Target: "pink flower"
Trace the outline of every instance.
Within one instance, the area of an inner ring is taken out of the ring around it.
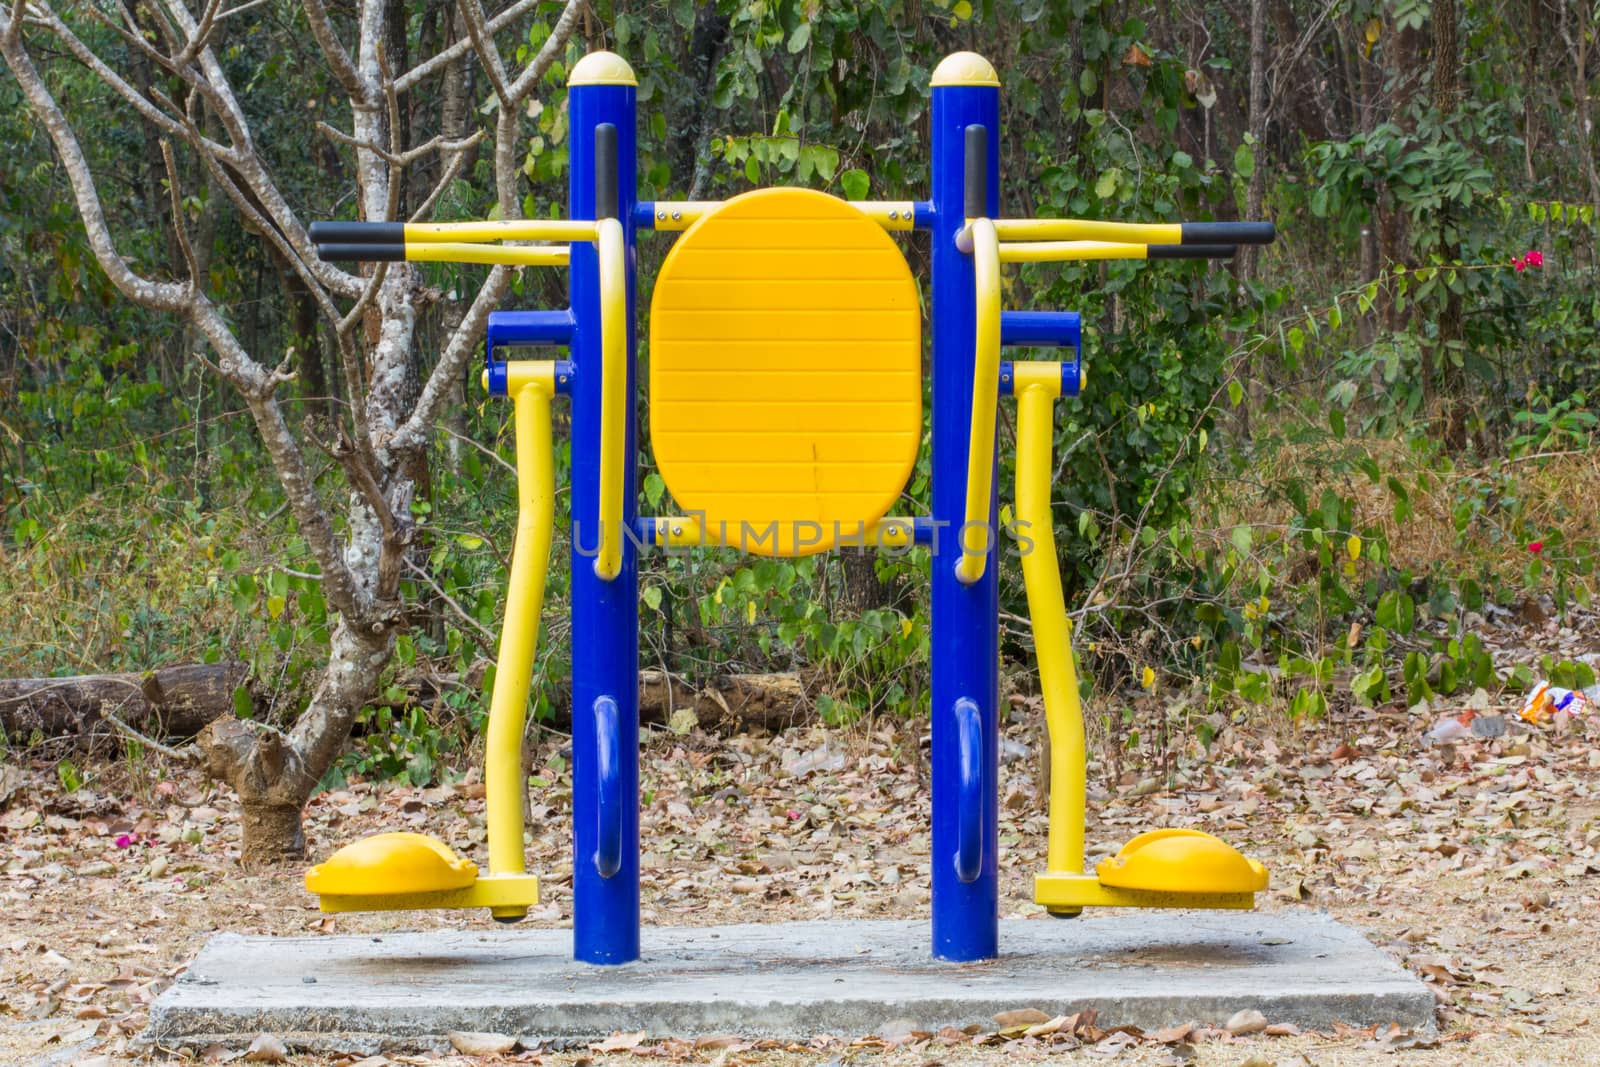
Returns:
[[[1544,546],[1543,545],[1542,541],[1533,541],[1527,546],[1530,553],[1537,554],[1541,553]]]
[[[137,843],[137,838],[127,832],[116,837],[114,843],[118,849],[125,849],[130,847]]]
[[[1535,250],[1530,250],[1524,257],[1524,262],[1526,266],[1537,267],[1542,267],[1544,261],[1542,252]]]
[[[1521,257],[1512,259],[1511,264],[1516,272],[1523,272],[1528,264]]]

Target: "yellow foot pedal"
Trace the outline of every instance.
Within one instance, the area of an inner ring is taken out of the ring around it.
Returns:
[[[511,920],[525,916],[528,907],[538,902],[537,877],[521,873],[479,876],[477,866],[434,838],[408,831],[379,834],[344,847],[323,863],[308,870],[305,879],[306,888],[319,896],[322,912],[343,912],[490,907],[496,919]]]
[[[1116,854],[1096,865],[1097,876],[1050,872],[1035,877],[1035,901],[1060,914],[1091,906],[1150,907],[1247,910],[1254,906],[1254,894],[1268,887],[1268,871],[1213,835],[1186,829],[1159,829],[1136,836]]]

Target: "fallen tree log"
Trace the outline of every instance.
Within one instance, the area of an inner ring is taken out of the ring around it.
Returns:
[[[0,679],[0,728],[11,737],[79,735],[88,732],[109,713],[127,725],[154,737],[191,738],[214,719],[234,713],[234,692],[246,680],[247,666],[238,662],[169,666],[142,673],[120,673],[51,678]]]
[[[697,689],[681,676],[653,668],[640,671],[639,716],[642,723],[669,724],[674,712],[692,711],[700,728],[725,735],[756,727],[775,732],[814,719],[817,687],[801,673],[736,673],[719,676]],[[475,669],[467,674],[419,672],[401,680],[408,701],[427,705],[451,690],[482,687],[482,671]],[[545,686],[552,715],[544,724],[562,730],[571,727],[570,680],[562,678]]]
[[[641,671],[640,690],[640,717],[643,722],[670,723],[673,713],[685,708],[693,712],[699,726],[711,732],[732,733],[758,726],[774,732],[811,719],[815,712],[815,691],[799,673],[730,674],[718,677],[697,691],[681,678],[656,669]]]
[[[0,730],[13,738],[71,736],[89,733],[110,714],[137,731],[161,739],[192,738],[213,721],[234,712],[233,693],[248,677],[244,663],[174,665],[143,673],[121,673],[49,678],[0,679]],[[700,728],[725,735],[757,727],[775,732],[814,718],[815,688],[800,673],[738,673],[719,676],[698,689],[681,677],[655,668],[640,673],[640,721],[668,725],[676,712],[691,711]],[[482,671],[476,669],[468,674],[417,672],[401,679],[406,702],[429,705],[446,693],[465,688],[482,689]],[[570,683],[564,678],[548,687],[553,717],[546,724],[561,730],[571,725]]]

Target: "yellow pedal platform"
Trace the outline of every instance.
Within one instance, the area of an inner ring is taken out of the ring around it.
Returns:
[[[1136,836],[1115,855],[1097,864],[1095,875],[1048,872],[1035,877],[1035,901],[1054,911],[1069,913],[1084,907],[1140,907],[1249,910],[1254,907],[1254,894],[1267,888],[1269,876],[1266,868],[1209,833],[1182,829],[1159,829]]]
[[[538,878],[523,873],[480,876],[476,865],[434,838],[411,832],[378,834],[347,846],[306,873],[305,887],[318,896],[321,910],[330,913],[427,909],[457,909],[489,907],[497,918],[518,918],[538,900]]]

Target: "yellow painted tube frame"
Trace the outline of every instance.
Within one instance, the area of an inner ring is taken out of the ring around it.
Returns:
[[[653,228],[658,231],[673,232],[685,230],[697,220],[722,206],[723,201],[655,201]],[[914,203],[910,201],[845,201],[888,231],[909,231],[914,229]]]
[[[727,529],[703,530],[700,518],[695,516],[659,517],[654,520],[653,542],[664,547],[743,547],[737,536],[741,531],[735,523],[730,522]],[[906,548],[914,544],[914,521],[908,517],[886,516],[871,524],[864,524],[859,539],[859,547],[890,549]],[[858,547],[855,532],[844,532],[837,543],[838,547]]]
[[[966,487],[965,520],[957,539],[962,553],[956,565],[956,578],[965,584],[973,583],[984,575],[991,533],[989,524],[995,454],[995,424],[998,399],[1001,305],[999,245],[992,220],[980,217],[970,225],[975,285],[975,357]],[[975,532],[981,533],[983,544],[975,548],[969,542]]]
[[[408,240],[405,246],[405,259],[410,261],[466,263],[519,266],[567,266],[570,260],[570,247],[566,245],[530,246],[509,246],[487,243],[427,243],[413,244]]]
[[[620,574],[623,538],[624,453],[626,445],[627,304],[624,231],[618,219],[610,218],[596,222],[597,237],[601,334],[601,439],[599,469],[599,529],[598,552],[594,564],[596,576],[608,582]]]
[[[1148,245],[1097,241],[1058,241],[1054,242],[1036,242],[1002,243],[998,248],[1001,263],[1114,260],[1143,260],[1148,258]]]
[[[1126,244],[1182,244],[1182,224],[1121,223],[1100,220],[1031,218],[1027,219],[997,219],[992,221],[1000,241],[1056,241],[1077,242],[1084,241]]]
[[[551,423],[554,365],[544,361],[544,373],[532,373],[512,392],[518,489],[518,521],[510,569],[504,625],[501,636],[486,739],[485,780],[490,875],[522,874],[525,870],[522,767],[521,758],[523,732],[552,539],[554,504],[554,463]],[[519,917],[527,913],[524,905],[491,907],[495,917]]]
[[[486,220],[450,223],[405,223],[405,244],[452,243],[482,243],[506,240],[529,241],[537,240],[567,243],[580,240],[594,240],[597,226],[592,220],[516,219],[512,220]]]
[[[1059,394],[1059,368],[1053,373],[1018,375],[1016,387],[1018,409],[1015,500],[1019,526],[1034,542],[1021,559],[1030,619],[1039,666],[1051,752],[1047,874],[1083,875],[1086,789],[1086,754],[1084,725],[1056,550],[1050,501],[1051,493],[1054,398]]]

